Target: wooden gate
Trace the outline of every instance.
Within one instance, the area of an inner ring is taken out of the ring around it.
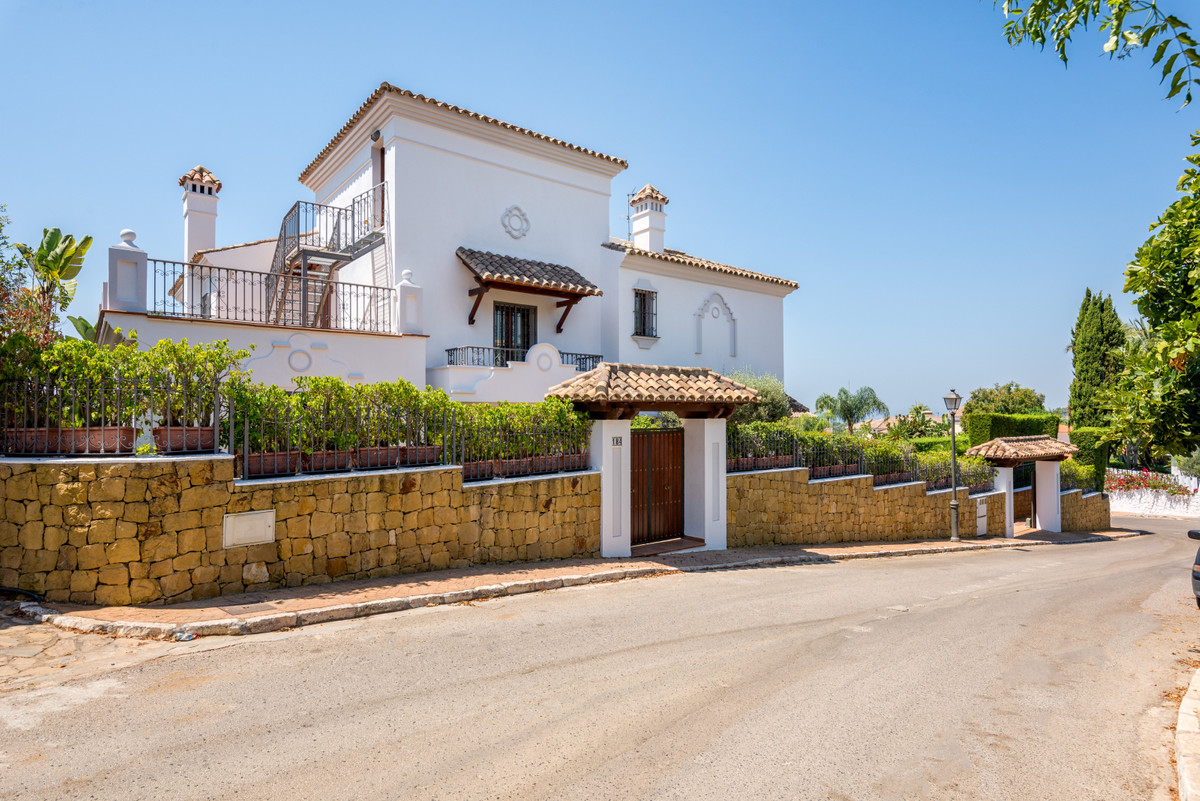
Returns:
[[[682,537],[684,532],[683,451],[683,429],[631,431],[631,541],[632,545]]]

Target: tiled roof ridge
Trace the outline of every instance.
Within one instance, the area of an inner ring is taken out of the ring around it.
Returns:
[[[631,207],[647,199],[663,203],[664,205],[669,204],[669,199],[659,190],[651,184],[648,183],[634,194],[630,202]]]
[[[767,282],[795,289],[799,287],[797,282],[771,275],[701,258],[676,250],[660,253],[639,248],[623,240],[611,240],[601,246],[614,250],[622,251],[628,254],[644,256],[671,263],[700,268]]]
[[[647,403],[748,403],[757,401],[759,393],[745,385],[721,375],[706,367],[687,367],[610,362],[602,362],[597,367],[550,388],[547,394],[585,403],[589,402],[602,404]]]
[[[199,255],[205,255],[216,252],[263,244],[277,241],[276,237],[264,239],[199,250],[195,251],[194,256]]]
[[[549,143],[558,145],[574,152],[595,157],[618,165],[624,168],[628,167],[628,161],[580,146],[519,126],[417,93],[397,87],[384,80],[364,102],[306,168],[301,173],[298,180],[303,182],[346,136],[374,104],[380,98],[386,94],[393,93],[491,125]]]
[[[984,458],[996,460],[1036,459],[1065,457],[1078,453],[1078,447],[1046,435],[1028,435],[1024,436],[996,438],[971,448],[966,453],[970,456],[980,456]]]
[[[222,183],[216,177],[212,172],[202,165],[196,165],[179,178],[178,185],[183,186],[190,180],[195,180],[201,183],[210,183],[215,185],[215,192],[219,192],[222,187]]]

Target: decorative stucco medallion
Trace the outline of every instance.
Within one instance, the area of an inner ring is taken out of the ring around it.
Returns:
[[[307,351],[299,350],[294,350],[288,355],[287,360],[289,365],[293,371],[300,373],[307,371],[312,364],[312,357]]]
[[[514,239],[519,239],[526,235],[530,227],[529,220],[527,216],[519,206],[514,205],[507,208],[504,212],[501,219],[502,224],[506,232]]]

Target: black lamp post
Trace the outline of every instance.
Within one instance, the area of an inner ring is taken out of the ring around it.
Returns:
[[[959,532],[959,503],[957,497],[958,477],[955,429],[955,417],[962,400],[961,396],[952,388],[944,397],[945,408],[949,411],[951,424],[950,428],[952,444],[951,450],[952,456],[952,492],[950,505],[951,509],[951,541],[956,542],[960,541]]]

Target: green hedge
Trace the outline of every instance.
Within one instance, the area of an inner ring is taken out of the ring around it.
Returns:
[[[906,440],[913,447],[914,451],[919,453],[939,451],[949,453],[952,439],[948,436],[943,437],[919,437]],[[960,456],[971,446],[966,436],[956,437],[957,450]]]
[[[1017,414],[969,413],[963,415],[963,424],[971,447],[978,445],[999,437],[1045,435],[1056,438],[1058,430],[1059,420],[1058,416],[1051,414]]]
[[[1103,485],[1106,468],[1109,457],[1110,443],[1099,443],[1100,436],[1104,433],[1105,429],[1097,427],[1079,427],[1072,430],[1070,434],[1071,444],[1075,445],[1079,450],[1072,460],[1082,465],[1090,466],[1093,486],[1100,489]]]

